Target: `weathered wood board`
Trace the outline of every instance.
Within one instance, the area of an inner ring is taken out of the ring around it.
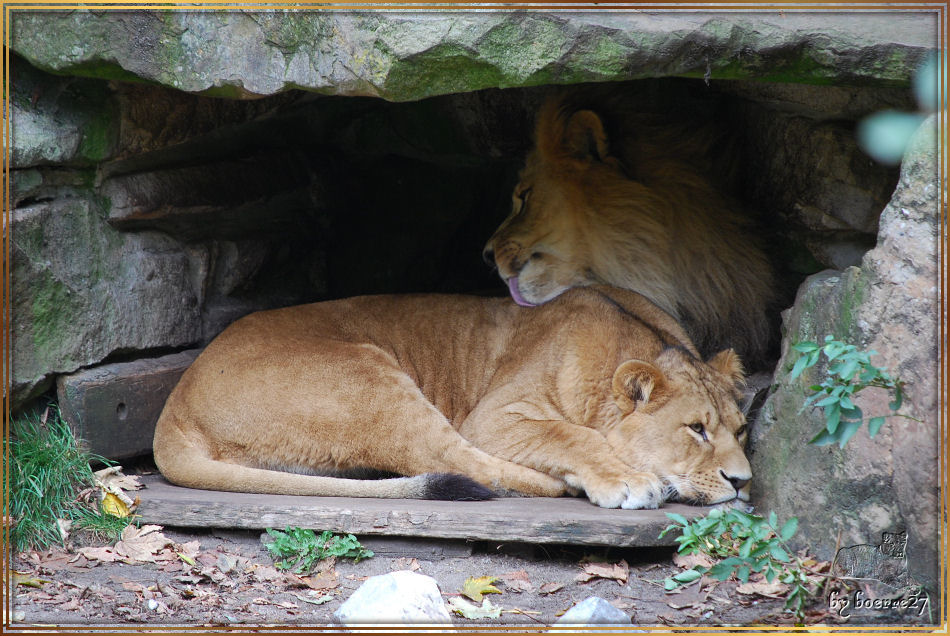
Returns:
[[[184,372],[202,350],[194,349],[156,358],[102,365],[57,378],[58,400],[63,417],[88,451],[113,459],[120,459],[150,453],[156,423],[168,396]]]
[[[503,498],[480,502],[465,502],[290,496],[220,492],[183,488],[172,485],[159,476],[148,476],[142,479],[147,488],[137,492],[141,502],[138,511],[142,522],[181,527],[263,529],[293,526],[357,534],[557,544],[572,544],[638,547],[673,545],[673,533],[659,540],[658,535],[670,522],[664,512],[676,512],[689,518],[708,513],[708,508],[671,504],[656,510],[609,510],[596,507],[583,498]]]

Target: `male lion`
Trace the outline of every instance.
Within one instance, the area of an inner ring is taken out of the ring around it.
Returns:
[[[571,287],[603,283],[640,292],[681,322],[700,351],[707,354],[732,346],[747,363],[760,364],[769,344],[769,324],[765,311],[772,297],[773,284],[769,261],[755,245],[735,204],[710,181],[717,161],[725,163],[725,157],[716,156],[722,140],[707,125],[690,129],[657,124],[657,117],[633,114],[623,95],[594,87],[549,98],[541,107],[536,124],[534,149],[530,152],[513,195],[513,211],[490,238],[484,250],[485,260],[494,263],[516,302],[523,305],[543,304]]]
[[[750,466],[742,451],[746,427],[735,402],[742,373],[737,356],[729,349],[703,362],[678,324],[639,294],[599,286],[573,290],[539,309],[526,310],[507,299],[433,295],[369,296],[258,312],[239,320],[217,337],[187,370],[169,398],[156,426],[154,460],[167,479],[182,486],[235,491],[303,495],[478,499],[492,497],[491,489],[548,497],[583,491],[592,502],[602,507],[655,508],[666,498],[707,505],[747,497]],[[410,477],[359,480],[374,471]]]

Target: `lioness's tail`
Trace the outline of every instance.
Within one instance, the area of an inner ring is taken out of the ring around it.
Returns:
[[[453,473],[428,473],[411,477],[369,480],[310,475],[258,468],[216,460],[205,448],[204,442],[196,434],[186,435],[173,415],[163,412],[156,427],[153,447],[155,463],[165,478],[176,485],[202,489],[250,493],[324,496],[429,499],[465,501],[483,500],[495,497],[493,492],[467,476]]]

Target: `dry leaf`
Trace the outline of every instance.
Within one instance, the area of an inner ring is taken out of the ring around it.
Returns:
[[[622,560],[617,564],[597,563],[586,563],[583,567],[583,572],[576,576],[575,580],[579,582],[587,582],[598,578],[615,580],[620,584],[626,583],[629,575],[629,567],[626,561]]]
[[[548,582],[541,585],[539,592],[542,595],[552,594],[564,588],[564,583]]]
[[[37,578],[33,577],[31,572],[23,572],[11,570],[14,587],[21,586],[35,588],[42,588],[44,583],[49,583],[49,580]]]
[[[156,558],[163,549],[172,545],[172,541],[160,533],[161,527],[156,525],[145,525],[139,528],[129,524],[122,532],[119,540],[115,546],[115,552],[134,561],[151,562],[173,558],[174,554],[170,550],[162,559]]]
[[[238,557],[234,555],[219,553],[217,559],[216,566],[223,574],[229,574],[237,565]]]
[[[111,563],[125,558],[118,554],[110,547],[84,547],[78,549],[78,553],[90,561],[99,561],[105,563]]]
[[[417,559],[415,558],[402,557],[400,558],[394,559],[392,564],[395,571],[399,571],[406,570],[415,572],[419,570],[421,567]]]
[[[635,603],[627,598],[616,597],[608,602],[614,607],[623,611],[631,609],[635,607]]]
[[[304,583],[313,590],[325,590],[334,589],[339,586],[338,573],[334,570],[330,571],[321,572],[314,576],[310,577],[303,577]]]
[[[95,478],[105,485],[119,488],[125,491],[142,489],[143,487],[138,476],[130,475],[123,475],[121,466],[113,466],[102,470],[94,472]]]
[[[692,608],[702,604],[707,600],[708,592],[703,591],[701,586],[697,585],[693,585],[676,594],[671,594],[667,603],[671,608],[676,609]]]
[[[532,592],[534,587],[529,578],[528,574],[525,570],[521,570],[501,575],[499,578],[506,586],[506,591],[523,592]]]
[[[71,520],[61,519],[56,519],[57,526],[59,530],[62,540],[64,543],[68,540],[71,528],[73,522]]]
[[[141,488],[141,484],[139,484],[137,478],[129,478],[122,474],[120,466],[113,466],[94,473],[95,478],[94,483],[100,490],[100,497],[104,504],[110,494],[117,499],[130,509],[134,508],[136,504],[134,500],[126,494],[122,486],[124,484],[129,486],[129,489],[134,489]],[[126,515],[115,515],[118,516],[128,516]],[[108,511],[104,506],[104,510]],[[114,505],[110,503],[109,506]]]
[[[476,602],[482,602],[484,594],[497,593],[502,593],[499,589],[491,584],[499,579],[491,576],[484,576],[482,577],[469,577],[463,584],[462,594]]]
[[[712,567],[713,563],[708,557],[700,553],[682,554],[676,552],[673,556],[673,563],[679,567],[688,570],[700,566],[706,568]]]
[[[748,595],[758,595],[773,598],[784,598],[788,590],[788,586],[777,579],[770,583],[763,579],[763,580],[741,584],[736,589],[737,593]]]
[[[112,492],[105,493],[100,505],[103,512],[119,518],[124,518],[129,516],[130,512],[130,505],[128,505]]]
[[[334,599],[334,595],[328,594],[311,599],[302,596],[297,594],[291,594],[295,597],[302,601],[310,604],[319,605],[326,603]]]
[[[461,616],[468,619],[474,620],[488,618],[499,618],[503,609],[492,604],[489,599],[483,599],[480,607],[476,606],[461,598],[457,597],[453,597],[448,602],[450,609]],[[479,577],[482,578],[492,578],[490,577]]]

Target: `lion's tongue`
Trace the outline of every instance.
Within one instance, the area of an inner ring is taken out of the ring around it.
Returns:
[[[514,301],[519,305],[527,307],[532,307],[537,305],[528,301],[523,298],[518,288],[518,277],[516,276],[508,279],[508,284],[510,293]]]

